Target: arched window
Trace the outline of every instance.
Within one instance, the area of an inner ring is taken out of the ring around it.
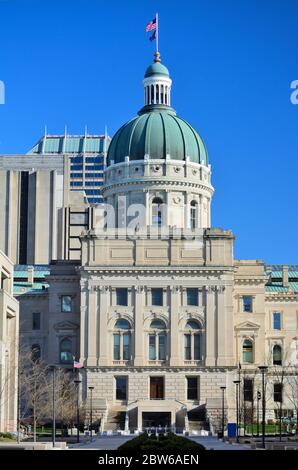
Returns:
[[[273,348],[273,365],[282,365],[282,349],[280,345],[275,345]]]
[[[193,200],[190,204],[190,228],[193,230],[198,227],[198,206],[197,202]]]
[[[242,349],[243,363],[253,363],[253,343],[251,340],[245,339],[247,340],[244,340]]]
[[[153,361],[157,360],[161,361],[166,360],[167,337],[166,332],[166,323],[162,320],[156,319],[151,321],[150,327],[151,331],[149,335],[149,360]]]
[[[132,328],[128,320],[122,319],[118,319],[115,324],[115,330],[119,330],[113,334],[113,360],[131,360],[131,333],[129,330]]]
[[[191,319],[187,321],[185,326],[185,330],[189,330],[184,334],[184,360],[202,360],[201,341],[202,338],[201,333],[201,326],[199,322]]]
[[[162,206],[163,202],[161,198],[155,197],[152,202],[152,225],[162,226]]]
[[[68,364],[73,362],[72,345],[72,341],[68,338],[64,338],[60,343],[60,362],[63,363]]]
[[[32,361],[37,362],[40,360],[41,356],[41,348],[39,344],[33,344],[31,348],[31,357]]]

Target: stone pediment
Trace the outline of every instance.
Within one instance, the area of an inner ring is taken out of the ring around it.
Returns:
[[[245,321],[247,322],[243,322],[235,326],[235,329],[238,330],[256,330],[260,329],[260,325],[250,321]]]
[[[79,328],[79,325],[73,322],[69,321],[62,321],[58,323],[57,322],[54,326],[54,328],[57,332],[57,330],[75,330]]]

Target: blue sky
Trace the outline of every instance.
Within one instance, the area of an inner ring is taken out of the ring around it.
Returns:
[[[215,190],[212,209],[212,225],[232,229],[236,237],[235,257],[249,259],[260,258],[269,263],[298,263],[297,237],[298,229],[298,107],[290,102],[290,83],[298,78],[298,0],[149,0],[56,0],[0,0],[0,79],[6,85],[6,104],[0,106],[0,153],[26,152],[41,137],[46,123],[49,133],[63,133],[66,124],[70,133],[83,133],[86,123],[90,133],[103,133],[106,124],[111,135],[140,109],[143,103],[142,77],[146,67],[152,61],[154,48],[145,31],[146,22],[158,11],[160,18],[160,50],[163,62],[168,66],[173,80],[172,103],[178,114],[189,121],[199,132],[207,145]]]

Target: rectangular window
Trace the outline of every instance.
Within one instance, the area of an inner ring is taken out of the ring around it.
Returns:
[[[244,401],[252,402],[253,400],[253,380],[248,378],[244,378],[244,392],[243,390],[244,396]]]
[[[185,334],[184,337],[184,354],[185,360],[191,360],[191,335],[189,334]]]
[[[251,312],[253,311],[252,306],[252,296],[243,296],[243,311],[246,312]]]
[[[198,289],[196,288],[187,288],[187,305],[192,306],[198,306]]]
[[[198,378],[196,377],[187,377],[187,399],[190,400],[197,400],[198,398]]]
[[[282,402],[282,394],[283,384],[281,383],[275,383],[274,386],[274,402]]]
[[[127,400],[127,377],[121,376],[117,376],[119,377],[115,377],[116,385],[116,400]]]
[[[152,288],[151,292],[152,298],[152,305],[155,306],[162,306],[163,304],[163,289],[161,288]]]
[[[114,360],[120,360],[120,335],[115,333],[113,336],[114,340],[114,345],[113,356]]]
[[[274,312],[273,315],[273,329],[276,330],[281,330],[281,314],[278,312]]]
[[[71,296],[65,295],[66,296],[62,296],[61,301],[61,308],[62,312],[67,313],[73,312],[72,311],[72,300]]]
[[[200,342],[200,336],[199,334],[195,334],[194,337],[194,360],[199,360],[201,359]]]
[[[40,320],[40,313],[38,312],[34,312],[32,315],[32,329],[35,330],[40,330],[41,323]]]
[[[130,333],[126,333],[122,335],[123,343],[123,360],[130,360],[131,358],[131,344],[130,340],[131,336]]]
[[[156,352],[155,339],[155,335],[149,335],[149,360],[156,360]]]
[[[116,291],[116,305],[121,306],[127,306],[128,304],[128,292],[126,288],[117,288]]]
[[[165,360],[166,358],[166,336],[162,334],[161,333],[158,337],[159,343],[159,360]]]

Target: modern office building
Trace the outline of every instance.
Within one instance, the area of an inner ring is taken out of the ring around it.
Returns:
[[[49,362],[72,368],[73,356],[85,365],[79,373],[82,379],[81,399],[88,402],[88,386],[94,386],[94,414],[101,417],[103,429],[129,428],[133,430],[150,426],[167,425],[182,429],[208,427],[213,431],[219,428],[222,403],[222,387],[226,387],[225,408],[229,422],[235,422],[236,397],[234,380],[240,379],[242,420],[252,416],[256,419],[256,405],[261,384],[260,366],[268,365],[266,388],[267,419],[275,417],[282,405],[283,413],[292,414],[296,408],[294,392],[298,361],[298,274],[296,266],[267,266],[260,260],[236,260],[233,253],[234,237],[232,231],[211,227],[211,202],[213,193],[211,170],[205,145],[193,127],[177,115],[171,105],[171,79],[167,68],[161,64],[158,53],[146,71],[144,81],[145,104],[137,116],[119,129],[109,145],[103,190],[106,210],[112,214],[100,228],[86,230],[80,237],[82,248],[80,261],[54,261],[50,267],[50,275],[45,275],[44,281],[49,284],[43,289],[30,289],[20,297],[23,336],[32,348],[39,344],[41,357]]]

